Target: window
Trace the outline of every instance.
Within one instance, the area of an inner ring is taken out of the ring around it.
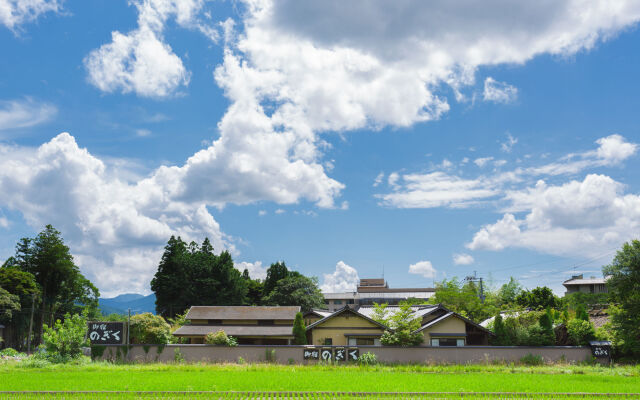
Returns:
[[[342,304],[342,300],[334,300],[334,304],[339,305],[337,304]]]
[[[432,346],[453,347],[460,347],[464,346],[464,339],[450,338],[433,338],[435,339],[431,339],[431,344]]]
[[[263,326],[268,326],[276,324],[274,320],[258,320],[258,325]]]
[[[222,324],[222,320],[216,319],[209,319],[208,322],[209,325],[220,325]]]
[[[374,345],[374,339],[372,338],[356,338],[356,345]]]
[[[322,344],[327,345],[332,345],[332,338],[324,338],[324,343]]]

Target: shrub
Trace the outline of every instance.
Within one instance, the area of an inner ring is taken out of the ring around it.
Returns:
[[[295,317],[293,325],[293,332],[295,344],[299,345],[303,345],[307,344],[306,331],[302,313],[298,312]]]
[[[370,352],[366,352],[366,353],[360,355],[357,362],[361,365],[374,365],[378,363],[377,357],[376,354]]]
[[[574,319],[568,322],[567,329],[568,335],[570,340],[572,344],[580,346],[588,345],[590,340],[592,340],[595,338],[596,334],[593,324],[587,320],[587,321],[580,319]]]
[[[228,336],[223,330],[219,330],[216,332],[211,332],[206,335],[205,339],[205,343],[213,345],[233,347],[237,346],[237,341],[234,337]]]
[[[276,358],[276,353],[275,349],[268,349],[268,347],[265,351],[265,360],[268,362],[275,362]]]
[[[6,349],[0,350],[0,356],[15,357],[26,357],[26,355],[25,353],[21,353],[16,350],[12,348],[4,348]]]
[[[46,356],[51,362],[58,363],[65,363],[82,356],[82,347],[87,346],[88,342],[86,336],[88,328],[87,326],[86,313],[82,315],[74,314],[72,317],[69,313],[65,314],[64,322],[56,320],[53,329],[44,324],[43,345],[46,352]]]
[[[144,313],[142,314],[138,314],[131,317],[130,335],[132,343],[145,344],[164,344],[171,343],[173,339],[170,326],[161,316],[157,316],[150,313]]]
[[[175,348],[174,351],[174,361],[177,363],[181,363],[185,361],[184,357],[182,353],[179,348]]]
[[[541,365],[543,364],[543,360],[542,356],[538,355],[534,355],[530,353],[520,359],[520,363],[527,365],[534,366]]]

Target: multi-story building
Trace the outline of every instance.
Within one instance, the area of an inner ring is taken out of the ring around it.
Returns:
[[[573,276],[572,278],[562,283],[567,288],[566,295],[579,292],[596,294],[599,293],[607,293],[608,291],[606,284],[608,277],[601,278],[592,277],[585,279],[582,274]]]
[[[331,293],[324,293],[326,306],[329,311],[335,311],[342,308],[346,305],[372,305],[373,303],[395,305],[402,301],[413,298],[426,301],[435,294],[435,289],[431,288],[390,288],[384,279],[361,279],[355,292]]]

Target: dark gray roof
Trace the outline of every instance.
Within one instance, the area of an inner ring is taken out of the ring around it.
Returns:
[[[179,336],[204,336],[211,332],[215,332],[222,330],[228,335],[236,337],[251,336],[282,336],[293,337],[292,330],[292,326],[287,325],[281,326],[275,325],[269,326],[247,325],[238,325],[218,326],[206,325],[184,325],[175,331],[172,335]]]
[[[296,313],[300,311],[300,306],[192,306],[186,316],[186,319],[198,319],[203,320],[207,319],[224,320],[294,320]]]

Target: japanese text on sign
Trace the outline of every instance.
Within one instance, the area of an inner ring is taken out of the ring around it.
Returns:
[[[120,322],[90,322],[88,325],[88,337],[92,344],[122,344],[123,340],[124,323]]]

